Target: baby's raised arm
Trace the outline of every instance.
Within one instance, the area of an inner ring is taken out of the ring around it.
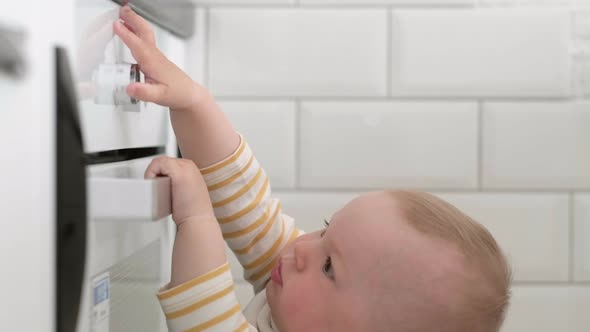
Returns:
[[[131,96],[141,100],[153,102],[170,108],[171,122],[183,157],[194,161],[199,168],[207,167],[222,160],[233,153],[239,144],[240,138],[224,114],[206,89],[194,81],[185,73],[162,54],[156,45],[153,32],[149,24],[141,17],[126,6],[121,9],[120,17],[126,24],[115,23],[114,31],[130,49],[146,78],[146,83],[133,83],[127,87],[127,93]]]
[[[293,219],[283,214],[279,200],[272,198],[269,179],[253,155],[251,150],[247,144],[234,129],[209,92],[166,58],[156,47],[151,28],[147,22],[127,7],[122,7],[121,17],[126,24],[115,24],[115,32],[130,49],[145,75],[147,83],[134,83],[128,86],[127,91],[133,97],[170,107],[172,123],[183,157],[193,160],[200,169],[207,184],[214,210],[226,241],[234,252],[245,269],[245,276],[255,287],[257,291],[261,290],[269,276],[276,258],[287,244],[301,233],[294,226]]]

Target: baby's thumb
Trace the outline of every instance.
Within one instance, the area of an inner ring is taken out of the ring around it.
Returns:
[[[133,83],[128,85],[126,89],[127,93],[129,96],[139,100],[156,103],[162,105],[165,86],[159,84],[137,83]],[[166,104],[162,106],[167,106]]]

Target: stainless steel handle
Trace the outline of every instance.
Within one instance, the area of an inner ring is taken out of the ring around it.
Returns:
[[[0,71],[15,77],[20,77],[24,75],[25,69],[25,63],[23,51],[23,45],[25,37],[25,34],[21,31],[0,26]]]

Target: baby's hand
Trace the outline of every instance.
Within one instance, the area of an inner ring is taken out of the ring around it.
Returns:
[[[154,34],[149,23],[127,6],[123,6],[120,11],[120,18],[125,22],[115,21],[113,27],[114,31],[130,49],[133,56],[139,64],[140,70],[144,73],[146,83],[133,83],[128,86],[126,91],[130,96],[140,100],[151,102],[174,109],[183,109],[192,107],[197,101],[198,97],[197,90],[198,85],[185,73],[163,55],[156,45]]]
[[[150,179],[160,176],[168,176],[171,180],[172,217],[177,226],[189,221],[193,222],[208,222],[212,221],[217,223],[214,214],[207,187],[205,182],[199,170],[191,160],[166,157],[157,157],[150,163],[145,172],[145,178]]]

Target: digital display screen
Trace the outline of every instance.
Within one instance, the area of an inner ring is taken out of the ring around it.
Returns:
[[[104,301],[109,299],[109,281],[108,277],[101,280],[95,284],[94,291],[94,305],[96,305],[103,302]]]

